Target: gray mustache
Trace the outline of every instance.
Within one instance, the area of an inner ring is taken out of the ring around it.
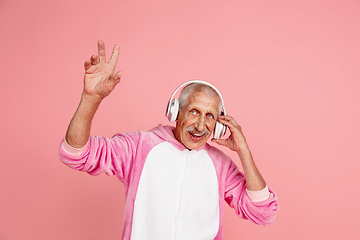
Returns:
[[[192,125],[188,127],[184,130],[187,132],[191,132],[195,134],[202,135],[209,135],[210,133],[210,131],[209,130],[205,128],[203,131],[199,131]]]

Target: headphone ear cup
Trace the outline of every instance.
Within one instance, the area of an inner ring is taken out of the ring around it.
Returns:
[[[225,135],[226,130],[226,126],[218,122],[217,122],[215,126],[214,133],[213,132],[213,137],[216,139],[218,139]]]
[[[177,118],[179,110],[179,101],[178,99],[174,99],[171,103],[169,103],[167,110],[167,116],[169,121],[171,122],[175,122]]]

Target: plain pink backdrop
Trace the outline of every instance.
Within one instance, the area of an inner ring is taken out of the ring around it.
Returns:
[[[100,38],[106,42],[108,57],[115,43],[122,47],[117,69],[124,72],[121,83],[102,105],[94,120],[92,134],[109,136],[121,131],[148,130],[159,123],[168,124],[164,114],[167,101],[176,87],[187,80],[202,79],[213,83],[223,95],[227,110],[242,126],[256,161],[269,186],[279,195],[280,210],[274,223],[265,228],[240,219],[226,206],[224,220],[224,239],[318,240],[359,240],[360,190],[358,178],[360,166],[359,142],[360,124],[360,2],[355,0],[259,1],[222,1],[208,0],[190,1],[100,0],[96,1],[74,0],[52,1],[45,0],[19,1],[1,0],[0,4],[1,132],[0,219],[0,240],[77,240],[120,239],[124,204],[124,188],[116,178],[103,175],[95,177],[69,169],[58,161],[57,149],[80,99],[82,85],[84,61],[96,52],[96,43]],[[234,153],[221,148],[238,163]]]

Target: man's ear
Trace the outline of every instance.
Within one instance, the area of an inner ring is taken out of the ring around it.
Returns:
[[[176,120],[175,121],[176,123],[179,119],[180,114],[181,116],[181,110],[179,110],[177,116]]]

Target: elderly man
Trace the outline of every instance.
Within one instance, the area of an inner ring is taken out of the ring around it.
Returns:
[[[126,190],[126,202],[123,227],[123,239],[146,239],[155,240],[184,239],[189,240],[222,239],[223,201],[227,202],[241,218],[248,219],[258,224],[267,225],[273,221],[278,208],[277,198],[274,192],[268,188],[254,162],[241,128],[232,117],[226,115],[221,95],[215,87],[205,82],[193,82],[184,87],[179,98],[169,102],[167,115],[171,121],[176,121],[176,128],[161,125],[147,132],[141,131],[117,134],[110,138],[90,136],[91,123],[96,110],[103,99],[108,96],[120,81],[122,72],[114,73],[120,46],[115,46],[110,60],[106,63],[104,42],[98,41],[98,53],[85,62],[84,86],[81,101],[75,114],[69,125],[66,135],[59,148],[59,156],[61,161],[70,167],[94,175],[104,172],[110,175],[115,175],[124,183]],[[244,174],[240,172],[234,162],[218,149],[206,143],[214,130],[218,136],[211,140],[216,143],[225,146],[237,153],[244,170]],[[225,127],[232,133],[227,139],[215,139],[224,134]]]

